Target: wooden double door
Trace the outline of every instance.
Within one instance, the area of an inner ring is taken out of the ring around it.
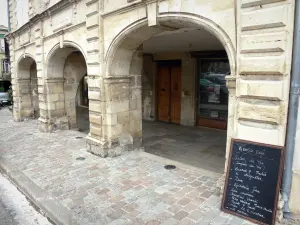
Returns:
[[[181,105],[181,64],[162,64],[158,65],[157,72],[157,99],[158,107],[157,105],[158,113],[158,121],[174,123],[178,124],[180,123]]]

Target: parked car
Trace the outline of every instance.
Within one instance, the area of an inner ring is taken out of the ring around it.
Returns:
[[[7,92],[0,92],[0,106],[10,105],[11,103],[9,97],[9,93]]]

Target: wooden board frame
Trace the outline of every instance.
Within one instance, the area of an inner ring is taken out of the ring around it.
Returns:
[[[282,178],[283,172],[285,147],[281,146],[266,144],[244,140],[231,138],[231,141],[229,158],[228,160],[226,172],[226,177],[225,181],[223,194],[221,206],[221,211],[223,211],[227,213],[250,221],[254,223],[256,223],[260,225],[270,225],[260,221],[258,221],[249,217],[244,216],[238,213],[225,209],[224,206],[225,201],[227,193],[227,188],[229,176],[230,167],[232,156],[232,150],[234,141],[240,142],[242,143],[253,144],[262,146],[275,148],[281,151],[281,157],[279,169],[279,173],[277,181],[276,192],[274,208],[273,207],[272,223],[271,225],[275,225],[276,220],[276,216],[278,204],[278,198],[281,185]]]

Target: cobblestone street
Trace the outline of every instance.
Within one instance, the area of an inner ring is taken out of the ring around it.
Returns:
[[[18,191],[16,187],[12,186],[14,185],[0,173],[0,225],[50,225],[50,222],[33,208],[27,200],[25,196]]]
[[[73,219],[84,225],[95,224],[193,224],[215,224],[245,225],[251,223],[224,213],[220,211],[220,199],[215,193],[216,183],[219,178],[220,174],[199,169],[187,168],[179,166],[174,170],[164,170],[164,164],[151,158],[147,157],[145,153],[137,152],[129,152],[117,158],[100,158],[87,152],[85,144],[85,134],[75,131],[59,131],[52,133],[42,133],[38,131],[38,120],[30,120],[19,123],[13,122],[11,114],[8,110],[4,109],[0,111],[0,141],[1,157],[14,165],[37,185],[59,202],[71,212]]]

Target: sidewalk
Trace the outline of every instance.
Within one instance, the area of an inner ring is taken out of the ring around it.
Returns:
[[[53,221],[58,224],[82,224],[86,225],[95,224],[146,224],[150,225],[163,224],[182,224],[186,225],[193,224],[203,225],[208,224],[216,224],[245,225],[251,223],[224,213],[220,211],[220,198],[214,193],[219,174],[207,171],[185,167],[178,164],[176,170],[166,170],[163,163],[141,152],[129,152],[117,158],[101,158],[86,152],[85,139],[85,134],[75,131],[59,131],[52,133],[42,133],[38,131],[37,120],[30,120],[19,123],[13,122],[11,113],[3,108],[0,112],[0,168],[7,173],[14,183]]]

